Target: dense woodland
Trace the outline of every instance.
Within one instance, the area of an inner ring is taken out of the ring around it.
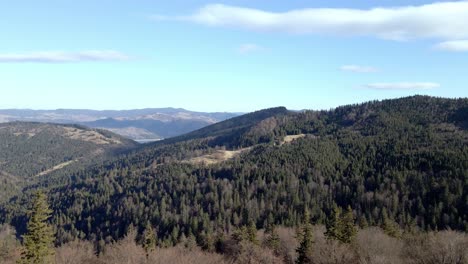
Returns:
[[[91,129],[76,125],[66,125],[48,124],[23,122],[8,123],[0,124],[0,201],[4,200],[21,190],[22,187],[32,181],[42,173],[52,169],[57,165],[69,162],[68,171],[75,169],[80,169],[99,160],[104,160],[115,155],[137,147],[136,143],[132,141],[107,131]],[[94,134],[104,138],[110,142],[105,144],[99,141]]]
[[[468,99],[450,99],[416,96],[406,98],[346,106],[327,111],[290,112],[283,108],[269,109],[231,119],[183,136],[147,145],[106,161],[76,169],[65,169],[36,179],[8,202],[0,206],[0,222],[13,225],[19,234],[26,232],[26,210],[35,191],[41,189],[47,192],[53,213],[50,222],[56,229],[56,245],[62,245],[78,239],[90,240],[99,252],[104,252],[105,246],[122,238],[134,228],[137,242],[150,229],[159,247],[171,247],[190,237],[200,247],[209,251],[219,250],[219,234],[231,234],[243,226],[252,226],[256,229],[264,229],[271,226],[297,227],[304,223],[304,212],[310,211],[310,222],[319,225],[328,225],[334,208],[351,208],[354,223],[362,228],[373,226],[399,231],[390,233],[397,238],[407,234],[451,229],[468,232]],[[233,150],[244,149],[241,155],[229,160],[213,164],[194,164],[183,161],[224,149]],[[286,135],[304,135],[291,142],[282,141]]]
[[[8,123],[0,124],[0,171],[24,178],[33,176],[60,163],[92,155],[96,152],[107,150],[114,150],[127,147],[128,148],[136,146],[133,142],[110,132],[103,130],[94,130],[76,125],[64,125],[18,122]],[[94,132],[106,138],[113,139],[117,139],[121,142],[117,144],[97,144],[92,137],[87,141],[85,136],[80,139],[74,139],[72,133],[75,133],[77,138],[80,134],[84,134],[87,132]]]

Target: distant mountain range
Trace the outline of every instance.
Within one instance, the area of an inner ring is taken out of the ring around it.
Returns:
[[[125,110],[107,110],[99,111],[95,110],[77,109],[40,110],[18,109],[12,109],[0,110],[0,123],[16,121],[39,122],[71,124],[79,124],[94,128],[102,128],[131,139],[139,141],[152,141],[181,135],[201,128],[239,115],[241,113],[210,113],[189,111],[181,108],[149,108],[147,109]]]

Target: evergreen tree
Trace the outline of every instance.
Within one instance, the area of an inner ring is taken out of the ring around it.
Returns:
[[[216,239],[214,234],[210,231],[206,232],[204,232],[201,237],[201,243],[202,249],[203,249],[209,252],[214,252],[216,248]]]
[[[342,237],[341,242],[346,243],[350,243],[354,240],[357,233],[357,229],[354,223],[355,222],[355,218],[354,217],[353,212],[350,206],[349,205],[346,212],[342,217]]]
[[[49,209],[47,202],[47,197],[43,192],[39,191],[35,196],[32,204],[32,208],[29,212],[30,218],[27,227],[28,232],[23,237],[24,249],[22,253],[22,257],[19,263],[28,263],[39,264],[52,263],[52,257],[54,253],[53,249],[53,245],[55,238],[53,229],[47,222],[51,216],[52,210]]]
[[[392,237],[399,238],[401,237],[401,232],[399,227],[397,223],[391,218],[388,215],[386,208],[383,208],[382,211],[382,228],[386,234]]]
[[[246,227],[247,226],[242,226],[234,231],[232,235],[233,240],[234,240],[239,243],[240,242],[244,241],[249,240],[248,235],[248,231]]]
[[[155,249],[157,241],[156,239],[156,235],[153,228],[150,223],[147,223],[146,228],[143,234],[143,247],[148,257],[149,253]]]
[[[259,243],[258,239],[257,238],[257,229],[255,224],[252,220],[247,228],[247,233],[248,241],[249,241],[254,244],[258,245]]]
[[[269,224],[265,230],[266,234],[266,236],[264,242],[265,246],[266,246],[271,249],[274,250],[275,253],[279,253],[280,245],[280,238],[274,225],[270,224],[272,225]]]
[[[332,211],[326,223],[326,229],[325,236],[329,239],[337,240],[341,241],[343,239],[343,235],[342,233],[343,229],[342,226],[343,226],[341,217],[342,211],[335,203],[332,210]]]
[[[357,233],[357,230],[355,224],[355,220],[352,209],[349,205],[346,212],[347,213],[343,213],[342,209],[335,205],[334,206],[332,212],[327,222],[326,228],[327,228],[325,235],[328,239],[336,240],[345,243],[351,243],[354,239]]]
[[[300,240],[300,244],[296,251],[298,253],[298,257],[296,261],[297,264],[307,264],[312,263],[311,255],[313,240],[313,228],[311,223],[310,222],[310,215],[308,211],[306,210],[304,214],[304,223],[300,231],[300,233],[298,237]]]
[[[365,228],[369,227],[369,224],[365,215],[362,215],[359,219],[359,226],[361,229],[365,229]]]

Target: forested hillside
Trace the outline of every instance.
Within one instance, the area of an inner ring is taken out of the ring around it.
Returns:
[[[55,174],[27,187],[22,195],[0,208],[0,220],[14,225],[20,233],[25,230],[25,211],[30,195],[40,186],[48,191],[51,206],[54,211],[52,222],[57,228],[57,243],[61,244],[79,237],[104,244],[123,237],[133,225],[141,235],[149,226],[156,230],[159,246],[173,246],[183,237],[194,237],[198,244],[206,248],[212,247],[218,233],[230,232],[253,223],[256,228],[264,228],[273,224],[293,227],[302,223],[305,209],[310,210],[312,222],[325,225],[335,205],[344,208],[351,207],[358,226],[384,226],[391,222],[405,230],[434,230],[453,229],[468,232],[468,99],[450,99],[416,96],[406,98],[346,106],[329,111],[290,112],[283,108],[268,109],[226,121],[181,137],[159,142],[89,169],[69,174]],[[241,150],[238,155],[212,163],[192,163],[191,158],[229,150]]]
[[[107,131],[90,129],[82,126],[33,123],[21,122],[0,124],[0,177],[1,185],[0,200],[15,191],[27,181],[32,181],[37,177],[44,176],[69,167],[82,167],[86,164],[94,163],[98,160],[102,160],[127,150],[135,148],[137,143]]]

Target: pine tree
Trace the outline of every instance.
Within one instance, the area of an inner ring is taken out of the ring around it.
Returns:
[[[146,254],[148,258],[149,253],[155,249],[157,241],[156,240],[156,235],[153,228],[150,223],[147,223],[145,230],[143,234],[143,245],[142,245],[146,253]]]
[[[47,222],[51,216],[52,210],[49,209],[46,195],[40,191],[36,193],[34,198],[32,208],[29,212],[30,218],[27,227],[28,232],[23,237],[23,241],[24,247],[20,263],[30,263],[39,264],[52,263],[52,257],[54,253],[53,249],[53,245],[55,238],[53,229]]]
[[[343,243],[351,243],[354,239],[357,233],[357,230],[355,224],[355,220],[352,209],[349,205],[346,212],[347,213],[343,213],[342,209],[335,205],[334,206],[332,212],[327,222],[325,236],[329,239],[335,240],[339,241]]]
[[[369,224],[365,215],[361,215],[361,217],[359,219],[359,226],[361,229],[365,229],[365,228],[369,227]]]
[[[275,253],[279,253],[280,245],[280,238],[276,230],[276,228],[275,226],[271,224],[272,225],[269,224],[265,230],[266,236],[265,235],[264,245],[273,250],[274,250]]]
[[[296,261],[297,264],[305,264],[312,263],[311,255],[313,240],[313,230],[312,226],[310,222],[310,215],[308,211],[306,210],[304,214],[304,219],[305,217],[304,223],[300,231],[300,233],[298,237],[300,240],[300,244],[296,251],[298,253],[298,257]]]
[[[248,239],[248,232],[246,226],[241,226],[243,227],[238,228],[233,232],[232,236],[233,240],[234,240],[239,243],[243,241],[249,240]]]
[[[399,225],[391,218],[388,215],[386,208],[383,208],[382,211],[382,228],[384,231],[384,233],[392,237],[397,238],[401,238],[401,233]]]
[[[202,247],[203,249],[209,252],[214,252],[216,248],[215,245],[216,244],[215,235],[209,230],[205,232],[204,232],[201,237],[202,243],[201,241]]]
[[[252,243],[258,245],[259,243],[258,239],[257,238],[257,229],[255,224],[252,220],[247,228],[247,232],[248,240]]]
[[[326,230],[325,235],[328,239],[337,240],[341,241],[343,237],[342,230],[342,217],[341,219],[342,210],[335,204],[329,217],[327,220],[326,225]]]
[[[353,212],[350,206],[349,205],[346,212],[342,217],[342,237],[341,242],[346,243],[350,243],[354,240],[357,233],[357,230],[355,224],[354,225],[355,219],[353,213]]]

